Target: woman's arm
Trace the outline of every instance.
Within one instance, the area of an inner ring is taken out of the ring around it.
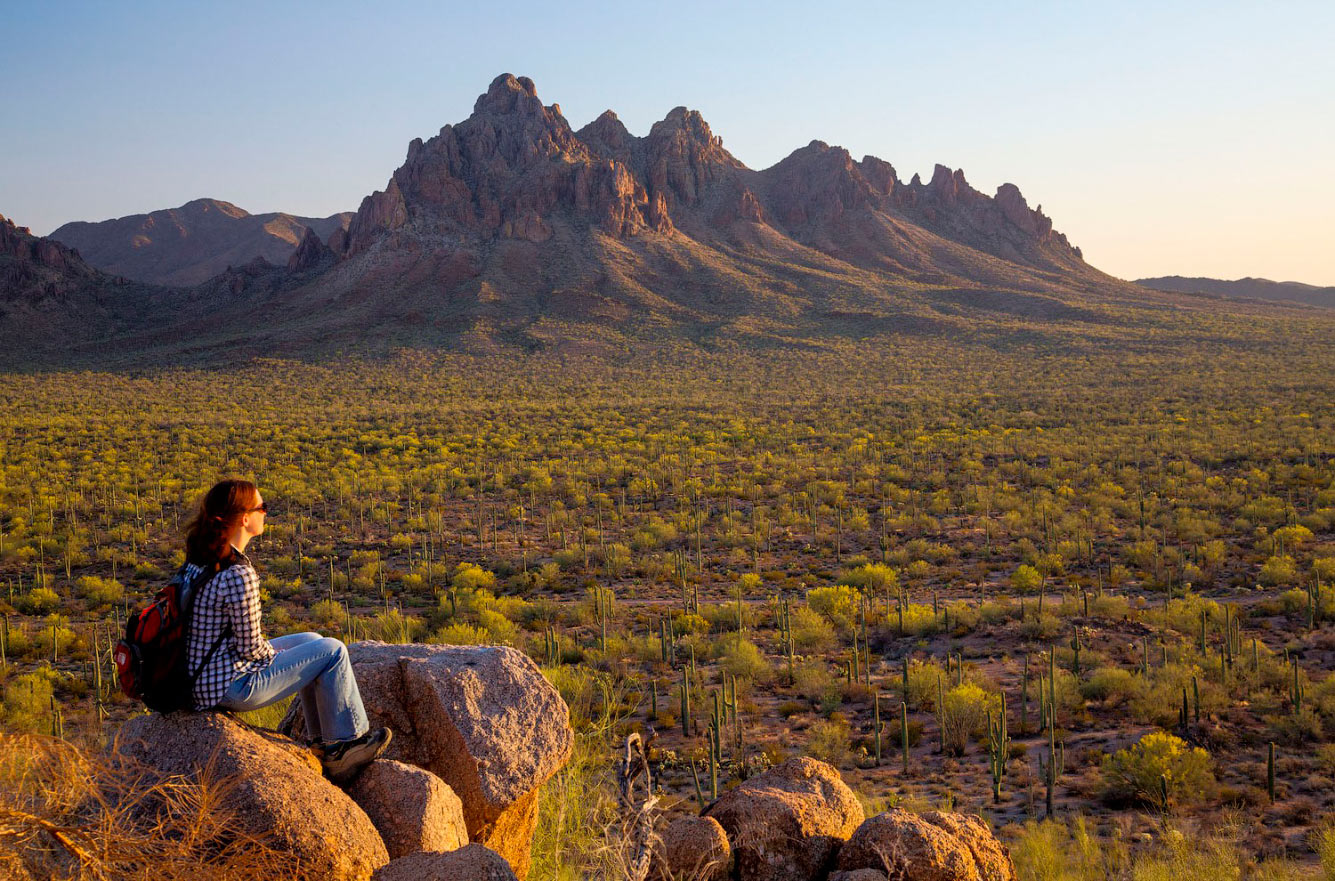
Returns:
[[[259,589],[259,575],[251,565],[242,565],[231,568],[236,583],[234,599],[225,605],[232,631],[234,649],[242,660],[267,662],[274,657],[275,651],[261,633],[261,611]]]

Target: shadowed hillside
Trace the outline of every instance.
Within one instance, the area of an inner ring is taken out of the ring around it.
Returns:
[[[284,213],[253,215],[227,202],[213,199],[197,199],[175,208],[98,222],[69,222],[51,233],[50,238],[76,249],[90,264],[106,272],[153,284],[181,286],[197,285],[232,266],[241,266],[260,256],[271,263],[285,264],[309,229],[325,239],[336,230],[345,228],[351,215],[343,212],[326,218],[299,217]]]

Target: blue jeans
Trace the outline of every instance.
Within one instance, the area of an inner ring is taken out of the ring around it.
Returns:
[[[320,740],[335,741],[359,737],[370,728],[345,646],[339,639],[323,637],[312,631],[273,638],[270,643],[278,653],[267,666],[239,678],[231,684],[220,703],[226,710],[249,711],[267,706],[299,691],[308,737],[312,742]]]

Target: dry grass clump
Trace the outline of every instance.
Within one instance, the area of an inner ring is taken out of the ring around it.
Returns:
[[[231,784],[205,773],[199,779],[161,778],[142,765],[119,755],[85,751],[66,741],[43,736],[0,733],[0,877],[52,879],[56,881],[150,881],[208,878],[226,881],[270,877],[301,877],[297,860],[244,828],[222,801]]]

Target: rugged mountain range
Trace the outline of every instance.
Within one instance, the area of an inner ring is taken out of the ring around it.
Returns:
[[[383,190],[367,196],[349,222],[324,235],[310,223],[287,255],[228,258],[226,270],[191,289],[154,287],[107,301],[109,320],[54,341],[40,332],[27,334],[18,362],[38,351],[83,352],[95,364],[116,351],[138,361],[253,354],[315,357],[425,345],[459,349],[570,347],[622,350],[666,339],[705,344],[811,345],[824,338],[901,333],[1012,333],[1035,326],[1108,327],[1126,323],[1128,307],[1156,317],[1167,308],[1205,308],[1191,298],[1156,292],[1111,278],[1085,263],[1080,252],[1009,183],[990,196],[971,188],[961,171],[938,166],[929,181],[902,181],[889,163],[816,141],[762,172],[749,169],[728,152],[699,113],[677,107],[642,137],[632,136],[610,110],[575,132],[556,105],[543,105],[531,80],[504,75],[495,79],[468,119],[414,142]],[[66,275],[46,282],[69,292],[54,308],[79,309],[86,291],[127,290],[130,283],[97,273],[65,248]],[[111,327],[127,328],[116,346],[104,342]],[[198,223],[190,234],[197,243],[209,238]],[[196,206],[222,215],[222,202]],[[26,297],[7,284],[6,297]]]
[[[168,286],[188,286],[200,284],[231,266],[241,266],[260,256],[272,263],[285,263],[299,245],[307,229],[312,229],[322,238],[327,238],[337,229],[345,229],[352,215],[347,212],[324,218],[309,218],[280,213],[253,215],[226,201],[199,198],[176,208],[98,222],[71,222],[60,227],[48,237],[78,250],[89,264],[106,272],[139,281]]]
[[[1157,290],[1190,293],[1201,293],[1232,298],[1245,298],[1303,303],[1310,305],[1335,308],[1335,287],[1321,287],[1295,282],[1277,282],[1266,279],[1249,277],[1232,281],[1198,277],[1169,276],[1136,280],[1137,284]]]

